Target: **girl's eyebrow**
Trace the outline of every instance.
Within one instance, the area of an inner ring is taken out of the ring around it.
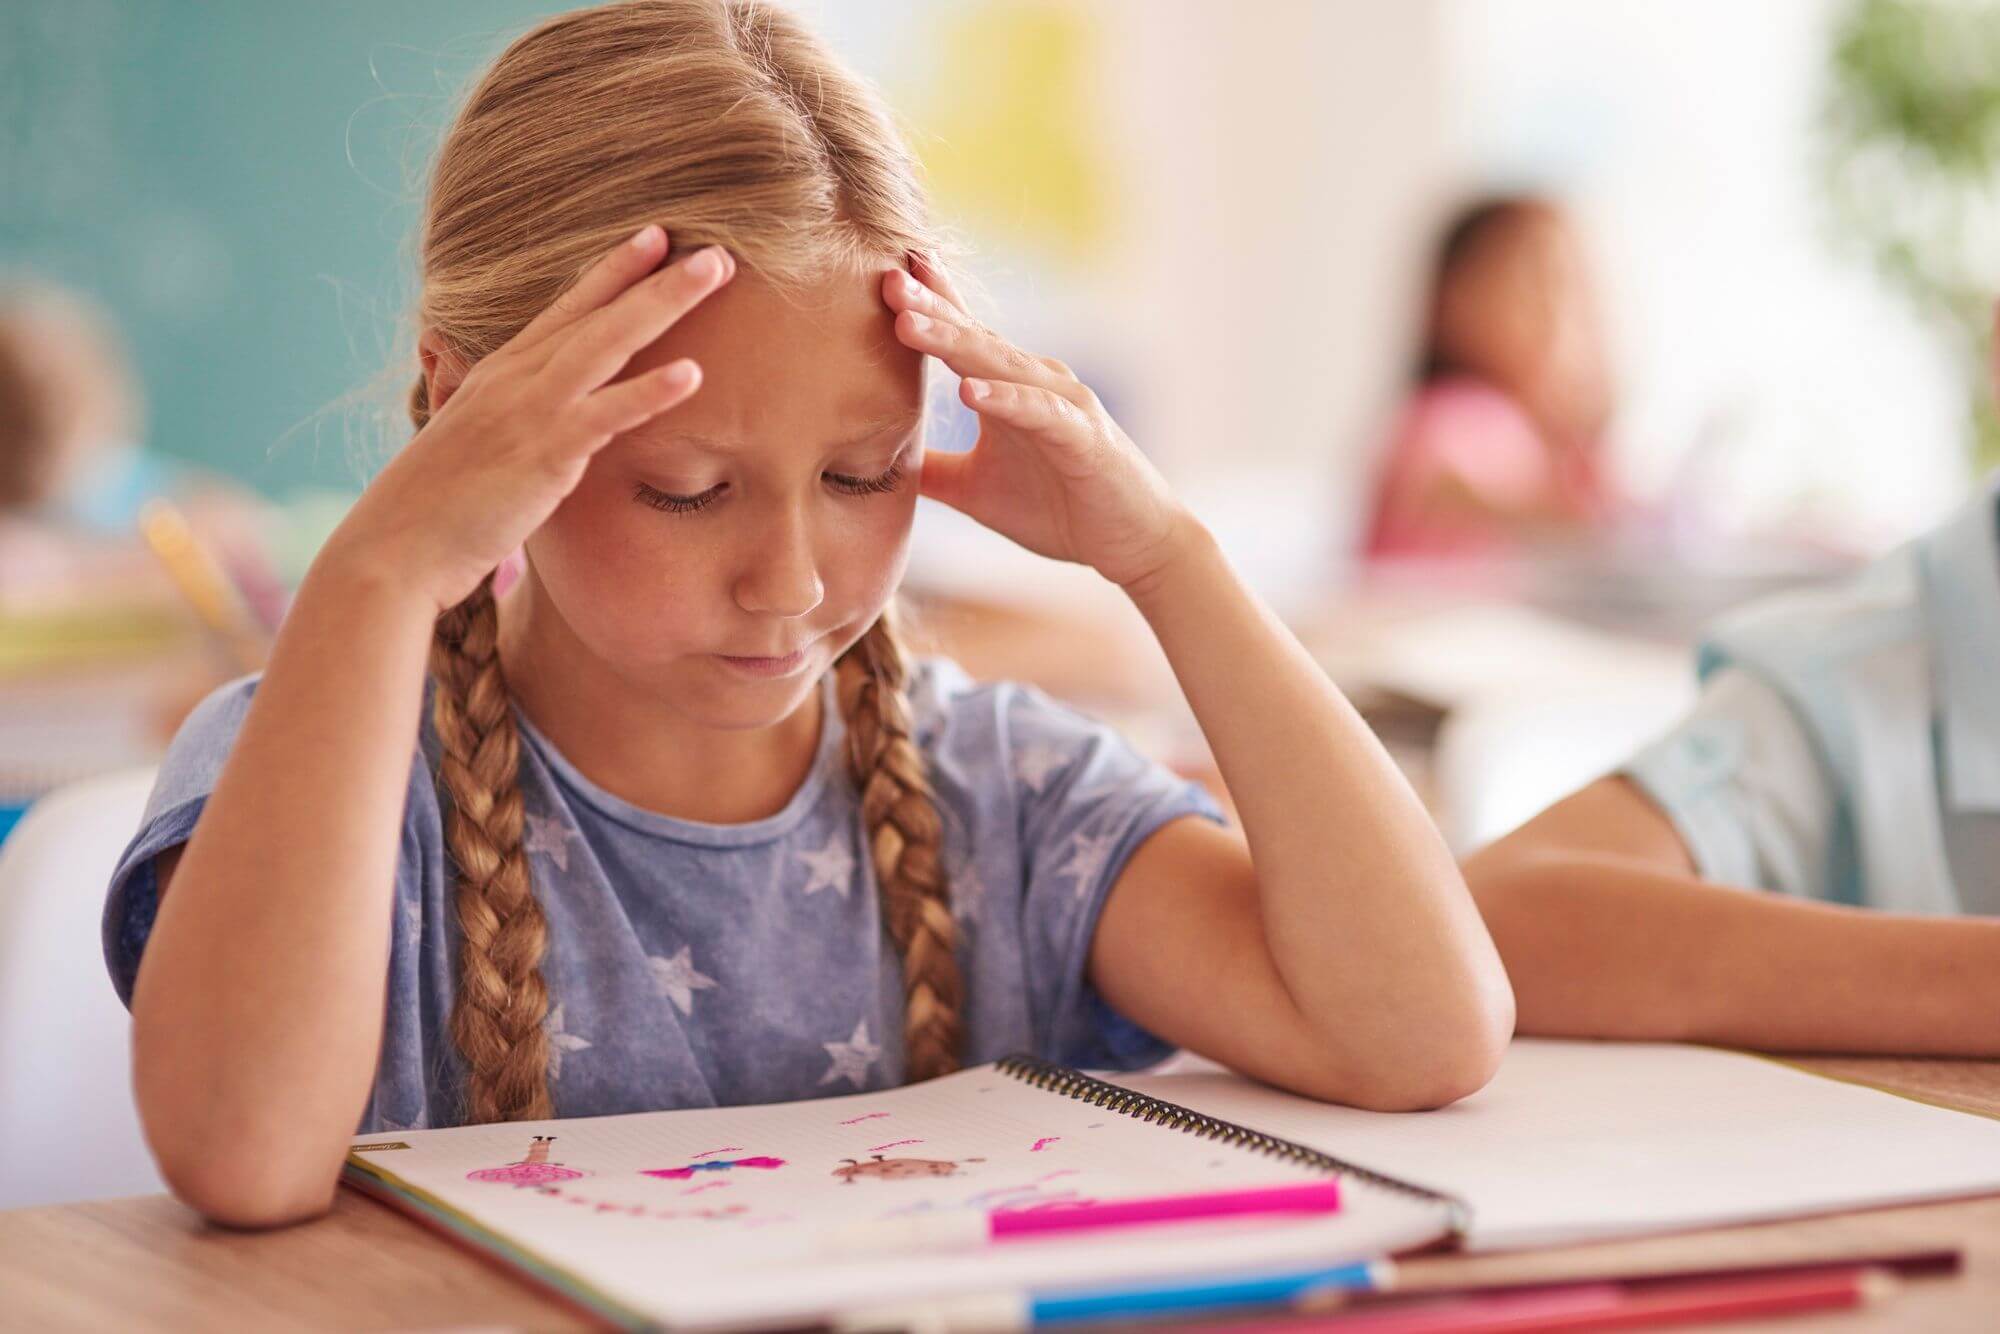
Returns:
[[[829,454],[869,442],[893,431],[908,431],[914,429],[923,416],[921,410],[900,410],[856,424],[848,435],[827,445],[826,450]],[[742,448],[742,442],[699,432],[667,429],[654,438],[662,445],[683,446],[710,453],[730,453]]]

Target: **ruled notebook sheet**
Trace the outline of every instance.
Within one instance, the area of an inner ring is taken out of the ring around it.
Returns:
[[[840,1222],[1084,1199],[1109,1199],[1326,1179],[1328,1172],[1051,1091],[990,1065],[901,1089],[785,1104],[403,1132],[357,1139],[348,1178],[384,1190],[492,1246],[578,1296],[677,1325],[712,1327],[806,1319],[941,1294],[1051,1288],[1127,1278],[1340,1262],[1408,1249],[1448,1234],[1455,1214],[1448,1205],[1342,1174],[1342,1210],[1310,1221],[1245,1219],[1149,1225],[915,1256],[827,1256],[819,1239]]]
[[[1109,1077],[1118,1083],[1451,1192],[1471,1205],[1468,1249],[1502,1250],[1713,1226],[2000,1191],[2000,1121],[1923,1104],[1739,1053],[1692,1046],[1516,1040],[1490,1086],[1454,1106],[1423,1114],[1385,1115],[1309,1102],[1211,1071]]]

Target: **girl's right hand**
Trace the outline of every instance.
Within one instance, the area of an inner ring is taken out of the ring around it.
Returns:
[[[615,437],[681,404],[700,387],[701,368],[687,357],[613,383],[630,359],[736,274],[735,260],[719,247],[707,247],[654,273],[668,244],[661,227],[650,225],[601,258],[532,322],[449,387],[429,421],[373,481],[328,542],[323,559],[355,563],[416,592],[440,614],[468,596],[575,489],[593,455]]]

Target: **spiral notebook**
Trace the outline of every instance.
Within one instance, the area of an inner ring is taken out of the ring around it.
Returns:
[[[1399,1254],[1456,1236],[1466,1219],[1459,1200],[1324,1152],[1031,1057],[1015,1057],[890,1091],[778,1104],[471,1126],[361,1138],[352,1145],[345,1180],[498,1257],[618,1326],[722,1329],[813,1321],[934,1296],[1025,1290],[1041,1292],[1156,1276],[1247,1272]],[[836,1254],[826,1239],[841,1224],[967,1209],[983,1210],[1315,1181],[1332,1175],[1342,1183],[1340,1210],[1329,1215],[1177,1222],[911,1256]]]

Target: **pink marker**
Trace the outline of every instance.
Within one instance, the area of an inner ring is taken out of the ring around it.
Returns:
[[[1036,1205],[1025,1202],[987,1212],[934,1213],[867,1222],[838,1230],[828,1238],[828,1249],[843,1253],[889,1250],[937,1250],[1065,1232],[1164,1222],[1284,1214],[1324,1214],[1339,1210],[1339,1182],[1330,1179],[1281,1186],[1179,1195]]]

